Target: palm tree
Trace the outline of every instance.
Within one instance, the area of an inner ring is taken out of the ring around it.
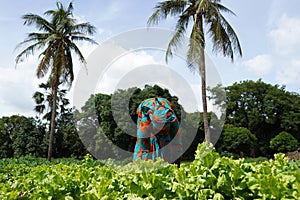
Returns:
[[[66,9],[60,2],[57,2],[57,10],[48,10],[43,14],[50,17],[50,21],[36,14],[27,14],[22,17],[25,20],[24,25],[35,25],[39,32],[35,32],[29,33],[26,39],[17,46],[28,45],[16,58],[16,65],[29,55],[33,54],[37,51],[42,51],[39,55],[40,61],[37,70],[37,77],[40,78],[45,77],[49,71],[49,82],[51,86],[53,96],[52,103],[52,111],[50,133],[48,153],[48,160],[51,161],[52,151],[52,146],[55,129],[56,108],[58,87],[60,83],[66,83],[70,88],[74,79],[72,53],[75,53],[78,57],[79,61],[85,65],[86,63],[85,59],[75,42],[80,41],[87,41],[96,44],[96,42],[85,35],[93,35],[96,31],[95,27],[88,23],[78,23],[73,17],[73,6],[71,2]]]
[[[51,124],[52,109],[48,110],[45,109],[47,108],[51,108],[53,96],[50,83],[48,81],[47,83],[43,83],[39,84],[39,88],[43,89],[45,91],[43,92],[37,91],[33,94],[33,98],[36,104],[34,110],[40,115],[46,112],[42,118],[44,120],[48,120]],[[56,106],[56,116],[60,115],[71,109],[67,108],[67,107],[70,103],[69,99],[66,98],[67,90],[65,89],[58,89],[57,94],[56,101],[57,99]]]
[[[159,2],[155,7],[155,11],[148,20],[148,25],[156,24],[163,19],[165,19],[169,16],[178,18],[174,33],[168,45],[166,53],[166,62],[168,62],[168,57],[172,56],[173,52],[184,37],[186,32],[190,27],[189,48],[187,54],[187,64],[190,69],[194,70],[198,69],[201,75],[203,111],[204,123],[205,139],[207,142],[211,142],[211,137],[209,130],[207,108],[206,83],[206,76],[205,53],[204,53],[206,41],[206,35],[204,30],[207,30],[207,33],[212,41],[213,47],[213,51],[222,53],[224,57],[229,56],[233,62],[234,58],[234,54],[242,55],[241,45],[235,32],[231,26],[221,13],[223,12],[235,15],[233,12],[221,4],[221,0],[166,0],[168,1]]]

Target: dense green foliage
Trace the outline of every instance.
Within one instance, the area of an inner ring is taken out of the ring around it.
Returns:
[[[296,150],[299,144],[299,143],[291,134],[284,131],[283,131],[273,138],[270,142],[270,148],[276,151],[277,152],[285,152],[292,151]]]
[[[112,95],[98,94],[90,97],[80,111],[74,111],[68,107],[63,93],[57,103],[63,108],[57,109],[56,130],[54,137],[53,157],[83,157],[87,152],[85,148],[92,152],[96,152],[96,157],[103,159],[110,157],[117,158],[119,154],[118,147],[127,151],[132,151],[135,143],[136,123],[137,117],[135,111],[139,103],[144,99],[157,96],[165,97],[171,101],[177,114],[181,121],[183,138],[188,138],[192,143],[184,144],[187,148],[183,158],[190,160],[194,158],[194,154],[198,144],[204,140],[203,118],[200,113],[186,113],[178,103],[178,98],[170,94],[168,90],[157,86],[146,86],[142,89],[136,88],[130,88],[126,90],[119,90]],[[260,81],[245,81],[227,87],[227,98],[217,99],[219,105],[228,106],[226,119],[222,134],[216,145],[217,151],[230,155],[241,156],[271,156],[277,152],[284,152],[294,150],[300,139],[300,119],[296,116],[300,116],[300,95],[287,92],[282,88],[264,83]],[[15,157],[30,155],[43,158],[46,154],[49,131],[49,123],[38,119],[21,116],[0,117],[0,139],[1,143],[0,152],[0,158]],[[271,140],[276,141],[283,130],[289,133],[298,141],[293,142],[292,149],[290,140],[284,142],[287,138],[281,138],[275,150],[270,144]],[[213,94],[218,92],[219,88],[213,88],[211,92],[213,97],[220,97]],[[281,111],[280,115],[270,112],[269,109]],[[117,103],[113,114],[112,100]],[[39,94],[45,100],[47,99],[47,94]],[[270,98],[271,92],[275,93],[272,98],[272,104]],[[88,138],[82,145],[82,138]],[[208,113],[210,118],[215,113]],[[256,88],[260,88],[261,92],[257,92]],[[268,110],[269,114],[262,114]],[[50,115],[46,113],[44,119]],[[282,147],[278,148],[279,143]],[[106,144],[115,144],[110,146]]]
[[[229,125],[225,126],[221,137],[219,143],[219,150],[222,151],[227,151],[232,153],[235,154],[243,156],[253,156],[254,148],[255,148],[255,144],[257,141],[257,139],[254,134],[253,134],[247,129],[243,127],[238,127],[228,126]]]
[[[0,198],[4,200],[7,199],[300,199],[300,163],[288,160],[283,154],[276,154],[274,160],[269,160],[258,163],[250,163],[243,159],[235,160],[231,158],[222,157],[212,148],[205,143],[198,146],[194,162],[186,163],[180,168],[160,161],[154,163],[151,161],[145,161],[123,165],[115,165],[111,162],[104,165],[88,156],[81,161],[71,160],[58,160],[50,163],[43,159],[24,158],[20,159],[2,159],[0,162]]]
[[[1,143],[0,150],[0,158],[13,157],[18,157],[26,155],[37,156],[37,157],[45,155],[41,154],[43,147],[42,143],[45,133],[43,129],[44,127],[37,121],[33,118],[29,118],[22,116],[14,115],[10,117],[4,117],[0,118],[0,139]]]
[[[43,122],[35,118],[15,115],[12,116],[0,118],[0,140],[1,144],[0,149],[0,158],[21,157],[27,155],[38,157],[45,157],[47,153],[49,130],[46,122]],[[54,139],[54,143],[53,156],[57,158],[58,157],[81,157],[87,153],[85,149],[78,136],[73,115],[70,109],[68,112],[61,113],[59,119],[57,119],[57,128],[56,133]]]
[[[223,105],[227,106],[225,123],[237,127],[243,127],[248,129],[257,139],[255,147],[255,156],[270,156],[274,153],[272,149],[270,149],[270,140],[283,131],[285,131],[293,135],[299,142],[300,140],[300,96],[299,94],[286,91],[284,87],[280,87],[276,85],[267,84],[260,80],[256,81],[243,81],[239,83],[235,83],[231,86],[225,87],[226,93],[226,99],[216,99],[219,101],[224,101]]]

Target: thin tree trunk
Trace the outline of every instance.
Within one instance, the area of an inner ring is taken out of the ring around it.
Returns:
[[[209,130],[208,114],[207,107],[207,103],[206,84],[206,71],[205,56],[204,47],[205,49],[205,44],[203,26],[203,20],[201,15],[199,18],[199,25],[200,33],[202,33],[203,35],[203,41],[200,42],[201,50],[200,48],[199,57],[200,55],[199,64],[199,70],[201,74],[201,89],[202,95],[203,113],[204,126],[205,140],[209,143],[211,143],[211,136]]]
[[[204,129],[205,137],[205,141],[211,143],[211,138],[209,130],[208,113],[207,106],[207,102],[206,85],[206,71],[204,49],[202,49],[200,53],[200,61],[199,68],[201,75],[201,87],[202,97],[203,111]]]
[[[53,92],[52,107],[51,121],[50,134],[49,138],[48,155],[48,161],[51,161],[52,154],[53,138],[54,140],[55,126],[56,110],[56,105],[57,93],[58,87],[56,83],[53,88]]]

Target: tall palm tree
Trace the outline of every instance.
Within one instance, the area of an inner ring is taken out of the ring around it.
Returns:
[[[53,93],[52,110],[50,133],[48,153],[48,160],[51,161],[53,137],[55,130],[56,107],[58,87],[61,82],[65,83],[71,87],[71,85],[74,79],[72,53],[75,53],[78,57],[79,61],[85,65],[86,63],[85,59],[75,42],[81,41],[85,41],[93,43],[97,43],[85,35],[93,35],[96,31],[95,27],[88,23],[77,23],[76,19],[73,16],[73,6],[71,2],[66,9],[60,2],[57,2],[57,10],[49,10],[44,13],[45,16],[49,16],[50,20],[47,19],[35,14],[27,14],[22,17],[25,20],[23,25],[35,25],[39,32],[35,32],[29,33],[26,39],[17,46],[28,45],[16,58],[16,65],[29,55],[33,54],[37,51],[42,51],[39,55],[40,61],[37,70],[37,77],[40,78],[45,77],[49,71],[49,82]]]
[[[168,1],[159,2],[155,7],[155,11],[148,20],[148,25],[156,24],[163,19],[165,19],[170,16],[178,18],[174,33],[168,45],[166,53],[166,61],[168,61],[168,57],[172,56],[173,52],[180,43],[188,30],[190,30],[189,48],[187,54],[187,64],[190,69],[194,70],[198,69],[201,75],[203,111],[204,123],[205,139],[207,142],[211,142],[211,136],[209,132],[209,127],[207,109],[206,82],[205,48],[206,40],[206,33],[212,41],[213,47],[213,51],[222,53],[224,57],[229,56],[233,62],[234,58],[234,54],[242,55],[241,45],[235,32],[231,26],[222,14],[223,12],[235,15],[233,12],[221,4],[221,0],[166,0]]]

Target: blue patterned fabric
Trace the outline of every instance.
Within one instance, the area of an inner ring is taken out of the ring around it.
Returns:
[[[157,157],[161,157],[166,161],[170,163],[174,163],[182,154],[180,133],[180,125],[178,119],[173,111],[171,103],[165,98],[151,98],[143,101],[139,106],[136,112],[138,116],[137,125],[137,139],[134,151],[133,161],[139,159],[146,160],[152,159],[151,160],[155,161]]]

